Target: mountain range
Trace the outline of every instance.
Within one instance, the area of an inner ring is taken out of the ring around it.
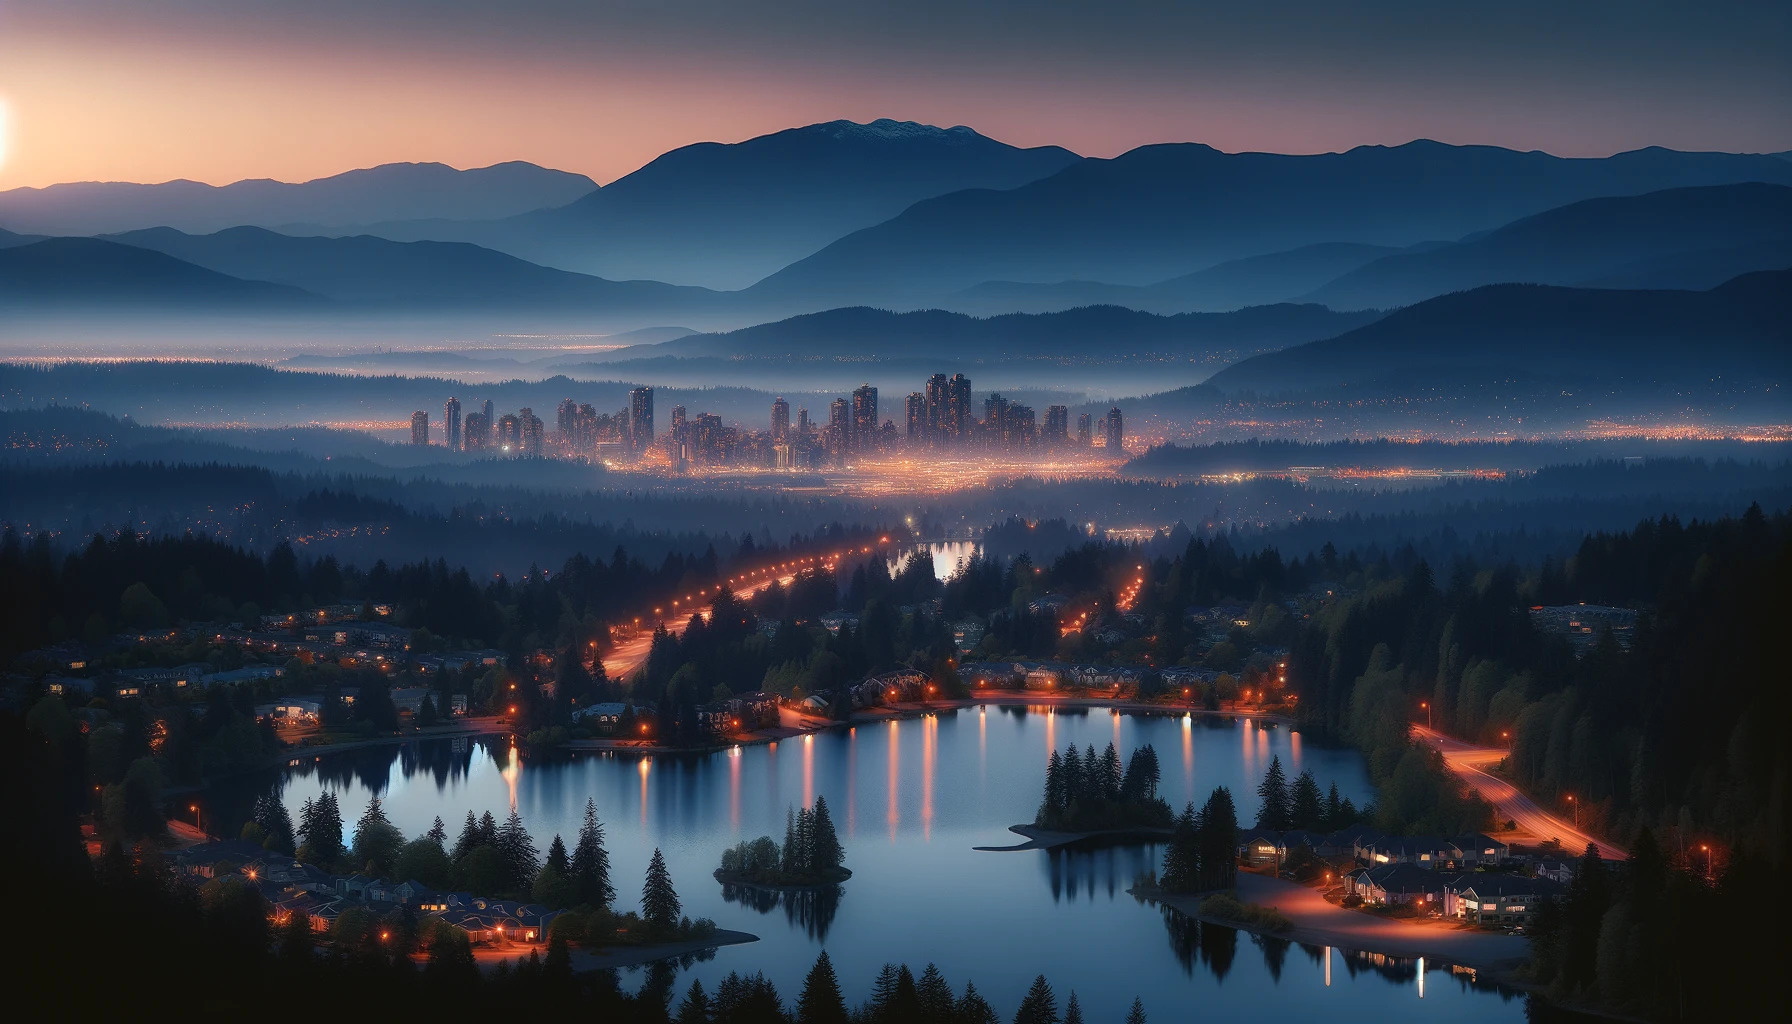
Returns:
[[[439,163],[396,163],[355,170],[296,184],[255,178],[221,186],[186,180],[149,184],[110,182],[80,182],[0,191],[0,225],[15,231],[62,235],[96,235],[162,226],[203,233],[238,226],[340,226],[394,218],[495,218],[568,203],[598,188],[588,177],[521,162],[510,162],[464,171]]]
[[[1747,387],[1764,382],[1782,390],[1792,369],[1792,269],[1746,274],[1707,291],[1589,289],[1527,284],[1496,284],[1425,300],[1335,337],[1245,359],[1213,376],[1205,385],[1224,392],[1278,393],[1350,388],[1359,394],[1382,388],[1408,394],[1482,386],[1521,379],[1559,381],[1571,389],[1600,381],[1604,390],[1621,382],[1677,386],[1698,380]]]
[[[543,264],[605,277],[643,278],[726,289],[742,288],[850,232],[888,220],[919,200],[969,188],[1008,189],[1045,177],[1082,159],[1061,147],[1016,148],[962,126],[946,128],[882,119],[865,125],[843,120],[791,129],[732,144],[701,143],[672,150],[634,172],[567,205],[488,222],[403,221],[395,216],[361,230],[395,240],[465,240]]]
[[[1339,153],[1305,156],[1222,152],[1200,144],[1148,145],[1111,159],[1084,159],[1046,178],[1009,190],[971,189],[919,202],[884,223],[854,232],[754,285],[749,293],[764,297],[800,297],[819,305],[868,304],[907,308],[930,304],[988,281],[1050,282],[1076,280],[1145,285],[1257,254],[1283,252],[1325,242],[1405,247],[1427,240],[1465,237],[1559,206],[1601,196],[1641,194],[1671,188],[1753,181],[1792,185],[1792,164],[1778,157],[1646,149],[1593,160],[1421,141],[1395,147],[1366,146]]]
[[[855,362],[923,359],[958,363],[999,359],[1074,357],[1091,363],[1142,360],[1202,361],[1280,348],[1338,334],[1378,318],[1378,313],[1338,313],[1316,306],[1279,305],[1221,313],[1193,313],[1165,316],[1114,306],[1092,306],[1045,314],[1007,314],[983,319],[941,310],[898,312],[863,307],[839,308],[727,332],[691,335],[655,344],[623,347],[597,356],[591,362],[616,363],[664,357],[796,361],[851,355]]]
[[[88,312],[124,309],[190,309],[293,312],[313,310],[322,303],[319,297],[297,288],[277,284],[237,279],[158,252],[94,238],[53,238],[0,249],[0,306],[51,311],[76,307]]]
[[[1163,314],[1197,311],[1221,311],[1283,302],[1312,290],[1381,257],[1410,250],[1387,246],[1337,242],[1304,246],[1297,249],[1234,260],[1149,285],[1120,285],[1089,281],[1067,281],[1045,284],[1004,281],[985,282],[949,297],[940,304],[948,308],[978,315],[1006,312],[1048,312],[1095,304],[1110,304]]]
[[[1755,182],[1668,190],[1641,195],[1591,199],[1537,214],[1457,244],[1383,256],[1305,294],[1303,299],[1336,308],[1390,308],[1485,284],[1511,282],[1637,288],[1709,288],[1745,271],[1792,266],[1792,187]]]
[[[467,243],[422,241],[405,243],[369,236],[337,237],[287,235],[256,227],[240,227],[205,235],[192,235],[164,227],[109,236],[112,241],[166,254],[221,274],[287,285],[353,306],[404,309],[556,309],[601,314],[668,311],[701,312],[717,304],[717,292],[650,281],[612,281],[540,266]]]

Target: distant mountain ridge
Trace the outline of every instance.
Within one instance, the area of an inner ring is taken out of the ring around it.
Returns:
[[[486,223],[404,222],[397,216],[366,222],[365,232],[399,240],[429,239],[467,241],[547,265],[607,277],[643,278],[729,289],[743,287],[855,230],[887,220],[917,201],[967,188],[1010,188],[1048,176],[1082,159],[1061,147],[1016,148],[961,126],[946,128],[883,119],[866,124],[836,121],[790,129],[736,143],[700,143],[675,149],[569,205]]]
[[[1792,364],[1792,270],[1749,273],[1708,291],[1606,290],[1523,284],[1490,285],[1423,301],[1336,337],[1247,359],[1213,376],[1206,385],[1219,391],[1275,393],[1344,388],[1360,390],[1392,381],[1402,393],[1441,387],[1474,387],[1512,378],[1542,378],[1577,385],[1593,381],[1644,380],[1672,385],[1683,379],[1787,382]]]
[[[240,227],[205,235],[190,235],[165,227],[110,236],[113,241],[154,250],[233,277],[279,282],[341,302],[375,307],[494,309],[544,306],[610,312],[656,310],[702,310],[718,302],[714,292],[647,281],[614,281],[548,268],[465,243],[422,242],[402,243],[369,236],[339,237],[295,237],[256,227]]]
[[[633,346],[598,355],[593,362],[613,362],[661,357],[755,359],[812,358],[850,352],[856,360],[913,359],[979,360],[1006,357],[1051,357],[1083,355],[1115,360],[1127,354],[1202,357],[1277,348],[1340,333],[1377,319],[1379,313],[1335,313],[1321,307],[1285,305],[1253,308],[1227,313],[1197,313],[1165,316],[1112,306],[1096,306],[1043,314],[1010,314],[981,319],[942,310],[903,312],[858,307],[829,310],[726,332],[690,336],[658,344]]]
[[[1439,295],[1491,283],[1600,284],[1611,287],[1710,287],[1742,272],[1792,266],[1792,187],[1750,182],[1737,184],[1665,190],[1642,195],[1590,199],[1536,214],[1464,242],[1422,252],[1390,254],[1346,273],[1301,298],[1336,308],[1387,308],[1406,305]],[[1725,270],[1714,277],[1702,268],[1710,264]]]
[[[285,285],[239,279],[200,267],[165,254],[94,238],[55,238],[0,249],[0,306],[47,309],[74,308],[85,312],[124,308],[169,309],[190,308],[305,311],[322,304],[316,295]]]
[[[298,183],[253,178],[221,186],[185,180],[158,183],[80,182],[0,191],[0,224],[13,231],[60,235],[104,234],[164,226],[201,234],[244,225],[276,228],[290,225],[339,226],[382,220],[438,217],[471,219],[496,218],[569,203],[597,189],[596,183],[584,176],[516,161],[463,171],[440,163],[392,163]]]
[[[1137,286],[1078,281],[1037,284],[1007,281],[985,282],[946,299],[942,305],[977,316],[1001,312],[1051,312],[1083,305],[1110,304],[1167,315],[1199,311],[1223,311],[1286,302],[1380,257],[1403,251],[1394,247],[1344,243],[1319,243],[1293,250],[1238,259],[1150,285]]]
[[[1421,140],[1398,147],[1364,146],[1341,153],[1305,156],[1253,153],[1229,154],[1198,144],[1148,145],[1111,159],[1085,159],[1043,179],[1005,191],[967,190],[918,202],[890,221],[853,233],[754,285],[749,294],[765,298],[802,296],[814,304],[908,307],[928,305],[986,281],[1046,282],[1072,280],[1144,285],[1240,258],[1330,242],[1404,247],[1427,239],[1459,238],[1582,199],[1756,180],[1792,186],[1792,164],[1776,157],[1647,149],[1596,159],[1572,159],[1480,146],[1452,146]]]

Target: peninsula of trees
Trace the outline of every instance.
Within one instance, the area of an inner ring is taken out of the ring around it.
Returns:
[[[1055,750],[1048,761],[1043,802],[1034,821],[1037,826],[1058,831],[1089,832],[1130,828],[1170,828],[1175,813],[1157,793],[1161,770],[1154,748],[1148,744],[1134,750],[1123,768],[1115,747],[1110,743],[1099,756],[1091,745],[1082,753],[1072,743],[1061,757]]]
[[[852,873],[843,866],[844,853],[824,797],[818,796],[813,808],[801,808],[788,813],[785,838],[782,846],[767,835],[750,842],[743,842],[724,851],[715,877],[723,883],[753,885],[768,888],[794,888],[834,884],[849,878]]]

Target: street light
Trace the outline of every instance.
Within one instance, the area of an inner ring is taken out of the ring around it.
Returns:
[[[1432,730],[1432,716],[1430,707],[1428,701],[1424,702],[1421,702],[1421,706],[1427,713],[1427,729]]]
[[[1712,876],[1711,850],[1708,844],[1701,844],[1700,848],[1706,854],[1707,864],[1706,878],[1709,882]]]
[[[1573,809],[1574,815],[1574,822],[1577,829],[1578,827],[1578,802],[1573,794],[1567,794],[1566,799],[1570,804]]]
[[[195,816],[195,827],[203,833],[202,818],[200,810],[196,804],[190,804],[189,809]]]

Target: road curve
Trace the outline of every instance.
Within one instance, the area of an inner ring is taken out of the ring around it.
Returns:
[[[652,628],[644,628],[636,637],[612,648],[601,660],[607,678],[625,681],[643,665],[650,653],[653,633]],[[738,586],[734,591],[736,597],[744,600],[749,599],[770,586],[774,579],[768,578]],[[668,618],[663,620],[669,632],[680,636],[688,626],[689,615],[682,618]],[[795,579],[795,573],[775,578],[779,582],[788,587]],[[710,611],[705,607],[700,613],[707,622]]]
[[[1571,819],[1564,819],[1547,811],[1509,782],[1491,774],[1484,769],[1507,757],[1505,748],[1476,746],[1420,725],[1413,725],[1413,735],[1417,741],[1441,751],[1449,768],[1469,787],[1496,807],[1500,815],[1516,822],[1519,827],[1541,839],[1557,838],[1569,855],[1577,855],[1589,844],[1595,845],[1605,859],[1625,859],[1629,853],[1609,842],[1598,839],[1575,826]]]

